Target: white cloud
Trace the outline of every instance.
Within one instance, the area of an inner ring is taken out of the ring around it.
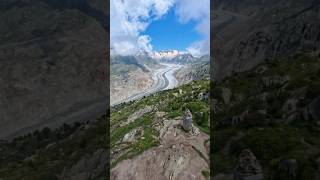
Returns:
[[[210,45],[208,40],[201,40],[203,41],[198,41],[193,43],[187,48],[187,52],[188,52],[194,56],[197,57],[202,57],[200,56],[205,55],[209,53],[209,47]]]
[[[111,0],[110,7],[110,34],[111,48],[114,54],[129,55],[136,54],[139,50],[152,51],[151,38],[147,35],[143,35],[143,33],[151,22],[160,18],[175,4],[175,12],[180,23],[186,23],[190,21],[196,22],[195,30],[202,35],[202,40],[192,43],[186,50],[195,56],[199,56],[209,53],[210,37],[210,0]]]
[[[113,53],[124,55],[130,55],[135,54],[138,50],[142,49],[148,51],[152,51],[151,38],[146,35],[142,35],[142,32],[146,30],[151,21],[159,18],[165,14],[171,7],[174,3],[174,0],[111,0],[110,5],[110,44],[111,48],[113,51]]]
[[[147,35],[141,35],[143,36],[139,36],[138,41],[139,48],[144,50],[148,52],[151,52],[153,48],[150,42],[151,42],[151,38]]]
[[[186,23],[190,21],[198,22],[195,28],[196,31],[202,35],[203,39],[199,41],[192,43],[186,50],[195,56],[199,56],[210,53],[210,0],[176,0],[176,6],[175,13],[177,14],[178,18],[181,23]]]

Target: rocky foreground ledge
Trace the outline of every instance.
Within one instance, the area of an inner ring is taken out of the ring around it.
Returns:
[[[115,107],[111,117],[111,164],[112,162],[111,177],[112,180],[128,179],[140,179],[138,180],[157,179],[179,180],[186,179],[209,179],[209,138],[208,131],[209,127],[208,112],[208,81],[198,81],[172,90],[164,91],[128,105],[123,105],[123,107]]]

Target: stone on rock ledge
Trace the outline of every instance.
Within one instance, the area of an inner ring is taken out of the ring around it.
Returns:
[[[187,110],[185,111],[182,119],[182,124],[181,122],[182,127],[185,131],[189,131],[192,130],[192,115],[189,109],[185,109]]]

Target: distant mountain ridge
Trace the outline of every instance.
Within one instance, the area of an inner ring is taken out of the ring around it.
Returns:
[[[132,55],[129,57],[133,57],[139,60],[144,63],[150,63],[150,62],[154,64],[159,63],[165,63],[184,64],[197,63],[200,61],[205,61],[209,62],[210,55],[204,55],[200,57],[196,57],[189,53],[176,50],[172,50],[156,51],[149,52],[141,50],[136,55]],[[125,58],[130,56],[124,56],[118,55],[111,53],[111,59],[114,57],[123,57]],[[112,48],[111,51],[112,53]]]

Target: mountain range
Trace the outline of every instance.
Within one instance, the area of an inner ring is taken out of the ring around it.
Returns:
[[[203,56],[200,58],[193,57],[191,54],[183,53],[176,50],[169,51],[151,52],[141,51],[135,55],[128,56],[124,56],[112,54],[110,67],[111,73],[111,104],[131,95],[144,91],[151,87],[153,83],[153,76],[155,71],[164,67],[163,63],[177,64],[184,65],[182,69],[181,68],[177,74],[179,74],[179,80],[183,83],[189,82],[193,79],[201,79],[205,76],[209,76],[209,56]],[[196,69],[191,67],[196,64],[197,64]]]

